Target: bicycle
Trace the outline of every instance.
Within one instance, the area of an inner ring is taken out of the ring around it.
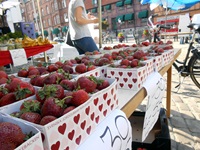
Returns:
[[[190,77],[194,83],[199,89],[200,87],[200,52],[199,50],[200,46],[196,46],[196,47],[192,44],[194,44],[195,36],[196,34],[200,34],[200,24],[191,24],[187,26],[192,29],[193,33],[192,38],[189,44],[185,58],[183,61],[175,60],[174,64],[173,62],[173,67],[178,71],[180,78],[181,76],[183,77],[190,76]],[[176,87],[176,88],[180,86],[182,82],[179,79],[179,83]],[[190,55],[190,54],[192,54],[191,58]],[[179,64],[181,65],[178,65]]]

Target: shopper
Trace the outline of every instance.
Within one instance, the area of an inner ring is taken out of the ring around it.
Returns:
[[[83,0],[71,0],[69,4],[68,11],[69,26],[71,39],[73,43],[75,48],[78,50],[79,54],[83,54],[86,52],[91,52],[99,50],[94,40],[91,35],[88,24],[90,24],[99,23],[99,19],[89,13],[87,15],[85,7],[84,2]]]
[[[160,41],[159,35],[160,37],[160,31],[161,29],[159,25],[158,26],[157,24],[156,29],[154,29],[154,38],[153,42],[156,43],[156,40]]]

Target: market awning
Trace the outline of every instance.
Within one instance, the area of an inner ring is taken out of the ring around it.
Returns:
[[[124,2],[122,1],[120,1],[116,3],[117,8],[118,7],[120,7],[124,6]]]
[[[124,21],[124,15],[121,15],[116,17],[116,21],[117,23],[119,19],[122,21]]]
[[[68,27],[66,26],[65,25],[62,29],[62,32],[67,32],[68,31]]]
[[[93,13],[97,13],[97,8],[94,8],[90,11]]]
[[[111,10],[111,5],[106,5],[105,8],[107,10]]]
[[[148,16],[148,10],[145,10],[138,13],[138,18],[147,18]]]
[[[131,5],[132,4],[132,0],[125,0],[124,3],[124,5]]]
[[[134,20],[134,13],[129,13],[131,14],[126,14],[124,18],[125,21],[132,20]]]
[[[46,30],[44,30],[44,36],[48,37],[46,36],[48,36],[48,31]]]

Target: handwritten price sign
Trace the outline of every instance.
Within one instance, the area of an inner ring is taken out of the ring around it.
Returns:
[[[14,67],[15,66],[19,66],[25,64],[27,64],[27,57],[24,49],[13,49],[15,50],[11,50],[9,51],[11,55]]]
[[[162,99],[164,95],[165,91],[165,81],[161,75],[157,72],[154,72],[149,76],[147,80],[144,84],[145,89],[147,90],[148,102],[146,108],[145,118],[143,126],[142,139],[142,141],[144,141],[153,127],[157,121],[159,114],[162,103]]]
[[[132,136],[132,129],[130,123],[123,112],[120,110],[116,109],[101,123],[98,126],[95,132],[77,149],[80,150],[91,150],[95,149],[96,150],[131,150]]]

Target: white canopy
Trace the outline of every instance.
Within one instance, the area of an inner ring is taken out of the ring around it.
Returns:
[[[0,5],[0,9],[8,9],[19,5],[20,3],[20,2],[6,1],[2,2]]]

